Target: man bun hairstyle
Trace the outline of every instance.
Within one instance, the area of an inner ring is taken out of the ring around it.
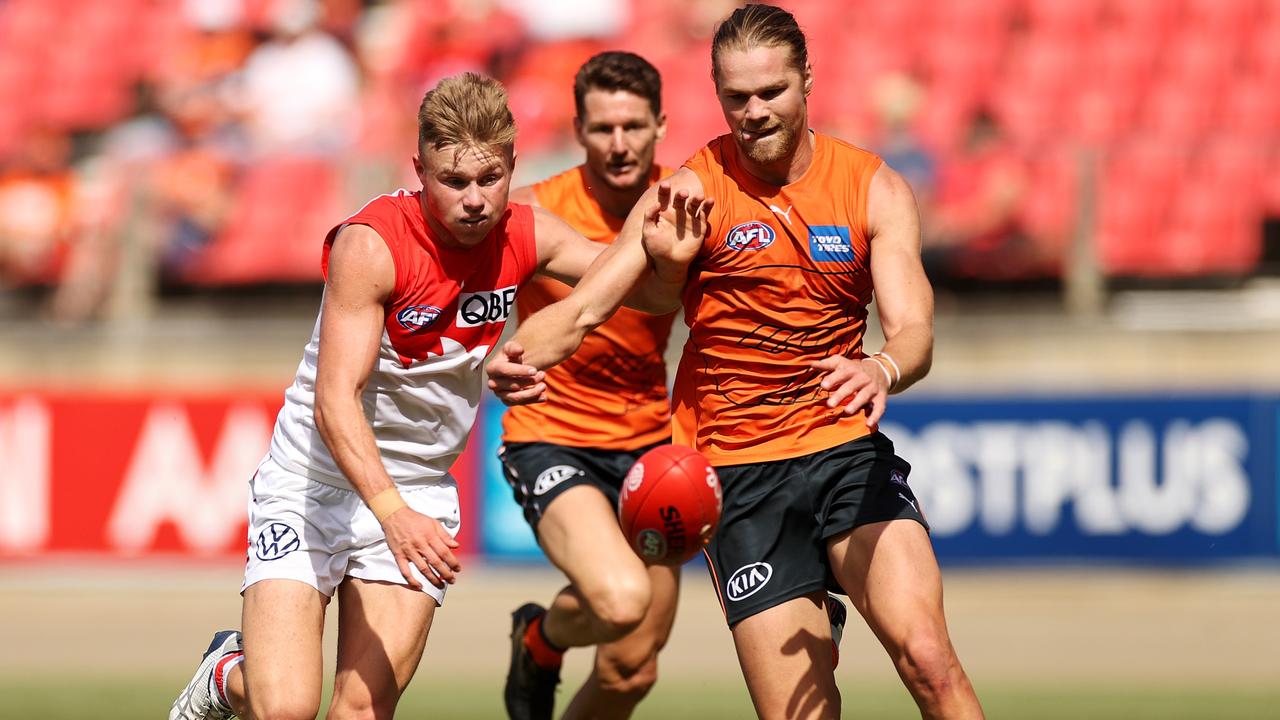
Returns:
[[[789,49],[792,67],[803,73],[808,63],[807,44],[805,36],[793,15],[780,7],[764,4],[749,4],[736,10],[717,27],[712,44],[712,78],[718,82],[719,72],[719,53],[724,50],[744,50],[759,46],[782,46]]]

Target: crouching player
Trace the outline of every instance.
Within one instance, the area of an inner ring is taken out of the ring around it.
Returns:
[[[423,189],[379,196],[328,234],[323,251],[325,287],[319,319],[277,421],[269,452],[250,482],[250,545],[243,588],[242,630],[217,633],[196,673],[172,707],[170,718],[314,718],[319,710],[322,679],[321,644],[326,607],[335,593],[339,599],[337,673],[328,718],[389,717],[419,664],[436,608],[462,568],[454,552],[459,525],[458,488],[447,470],[464,448],[483,389],[482,362],[502,331],[517,291],[536,271],[568,282],[579,278],[601,250],[547,211],[507,201],[514,156],[515,128],[502,85],[470,73],[445,79],[424,97],[419,113],[419,142],[413,164]]]

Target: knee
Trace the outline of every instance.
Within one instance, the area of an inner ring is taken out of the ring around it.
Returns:
[[[646,576],[642,575],[638,578],[628,579],[606,584],[605,589],[594,596],[588,598],[590,609],[599,622],[602,642],[614,641],[631,633],[642,621],[648,611],[651,601],[651,590]]]
[[[959,664],[949,639],[944,632],[927,631],[915,633],[907,639],[902,648],[900,663],[904,677],[917,693],[926,697],[940,697],[946,695],[955,681]]]
[[[335,696],[331,704],[326,720],[380,720],[393,718],[398,700],[398,696],[377,701],[367,698],[360,699],[342,698]]]
[[[626,658],[603,658],[597,666],[597,674],[601,689],[611,694],[627,696],[637,702],[645,697],[656,683],[658,675],[656,656],[651,656],[638,663],[626,662]]]
[[[312,699],[279,697],[260,700],[250,696],[251,716],[257,720],[314,720],[319,711],[319,698]]]

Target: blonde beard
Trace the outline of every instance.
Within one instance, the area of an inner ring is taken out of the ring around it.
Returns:
[[[774,163],[792,154],[796,149],[795,134],[788,125],[780,125],[774,137],[768,146],[763,146],[759,143],[752,143],[742,148],[743,153],[752,161],[762,165]]]

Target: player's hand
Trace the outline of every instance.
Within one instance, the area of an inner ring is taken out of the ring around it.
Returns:
[[[508,341],[494,356],[487,365],[486,369],[489,376],[488,387],[505,404],[511,406],[544,402],[547,398],[545,381],[545,373],[530,365],[523,364],[523,348],[515,341]]]
[[[708,219],[715,200],[684,189],[673,192],[669,182],[659,182],[655,203],[646,209],[642,232],[642,242],[646,253],[654,263],[659,278],[667,282],[683,283],[688,266],[697,254],[709,229]]]
[[[382,524],[387,543],[402,575],[414,590],[423,590],[422,586],[409,567],[416,567],[429,582],[436,587],[441,588],[456,581],[456,574],[463,568],[452,551],[460,545],[437,520],[416,512],[408,507],[403,507],[387,516]]]
[[[826,375],[820,383],[822,388],[831,393],[826,402],[830,408],[842,407],[845,414],[852,415],[866,409],[868,413],[867,424],[874,429],[885,412],[889,387],[889,382],[879,363],[868,358],[852,359],[841,356],[834,356],[810,363],[811,367],[824,371]]]

